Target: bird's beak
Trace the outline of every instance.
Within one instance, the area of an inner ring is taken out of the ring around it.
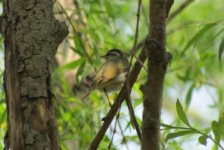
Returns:
[[[104,58],[106,57],[106,55],[102,55],[99,57]]]

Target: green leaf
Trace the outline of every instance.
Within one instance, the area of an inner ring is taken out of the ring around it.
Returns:
[[[75,47],[70,47],[72,51],[80,56],[83,56],[84,55],[83,52],[78,49],[73,48]]]
[[[81,76],[85,68],[85,66],[86,62],[84,60],[80,65],[80,66],[76,74],[76,79],[77,83],[80,83],[79,79],[81,79],[79,77]]]
[[[125,144],[125,142],[130,141],[137,141],[138,140],[138,136],[136,135],[132,135],[134,136],[127,136],[123,137],[122,141],[121,139],[121,144]],[[125,138],[125,139],[124,140],[124,138]]]
[[[177,129],[188,130],[189,129],[190,130],[192,128],[182,127],[174,126],[162,123],[159,124],[166,129]]]
[[[72,49],[79,54],[81,56],[85,55],[83,53],[84,50],[81,39],[80,39],[79,35],[75,36],[74,35],[74,39],[75,49]]]
[[[198,140],[199,143],[206,146],[207,144],[207,137],[203,135],[199,137]]]
[[[212,130],[215,135],[218,134],[219,130],[219,126],[217,121],[213,121],[212,124]]]
[[[134,105],[133,103],[134,108],[138,106],[143,103],[143,102],[142,98],[138,98],[140,99],[135,100]]]
[[[165,128],[171,129],[175,129],[177,127],[169,125],[168,124],[160,123],[161,126]]]
[[[127,128],[128,130],[131,125],[131,121],[129,121],[125,127],[124,132],[125,130],[126,132]]]
[[[176,74],[176,77],[180,80],[184,82],[188,81],[189,79],[189,77],[188,76],[184,76],[179,74]]]
[[[194,88],[194,82],[190,87],[187,93],[185,102],[186,104],[186,108],[187,110],[191,101],[192,95]]]
[[[216,23],[210,23],[208,24],[207,24],[193,36],[186,45],[182,52],[180,53],[184,54],[188,48],[198,41],[199,40],[200,40],[205,33],[214,26],[218,24]]]
[[[94,56],[96,56],[96,58],[99,58],[99,51],[95,42],[93,44],[93,48]]]
[[[166,142],[171,139],[182,136],[189,134],[198,133],[196,131],[192,130],[183,130],[185,131],[174,132],[176,133],[171,133],[166,136],[165,142]]]
[[[82,64],[84,60],[83,59],[79,59],[77,60],[76,60],[66,64],[65,65],[58,68],[57,68],[55,72],[60,73],[62,73],[66,71],[71,70],[76,68]]]
[[[220,44],[219,48],[218,59],[219,57],[219,62],[221,62],[222,55],[224,51],[224,39],[223,39]]]
[[[223,126],[218,123],[220,122],[214,121],[212,123],[212,130],[215,136],[216,141],[218,141],[219,143],[220,139],[222,132],[221,134],[220,130],[222,127]]]
[[[180,102],[179,103],[179,99],[177,99],[176,106],[177,113],[181,121],[187,125],[187,126],[191,127],[187,117],[184,111],[183,112],[183,108]]]

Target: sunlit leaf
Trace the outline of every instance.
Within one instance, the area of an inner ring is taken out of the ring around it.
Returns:
[[[0,128],[1,126],[4,122],[5,120],[6,122],[6,110],[5,110],[1,113],[0,120]]]
[[[75,49],[74,49],[79,55],[83,56],[84,52],[83,53],[84,49],[83,44],[79,36],[80,35],[76,35],[75,37],[74,35],[74,39]]]
[[[62,73],[66,71],[71,70],[76,68],[82,64],[84,60],[83,59],[80,59],[76,60],[66,64],[65,65],[58,68],[57,68],[55,72],[60,73],[58,72]]]
[[[218,123],[220,122],[214,121],[212,123],[212,130],[215,136],[216,141],[218,141],[219,143],[220,139],[222,133],[220,132],[221,130],[220,129],[222,128],[223,124],[221,125]]]
[[[166,136],[166,141],[165,139],[166,142],[171,139],[182,136],[190,134],[192,134],[197,133],[193,130],[183,130],[185,131],[180,131],[173,133],[171,133]]]
[[[86,62],[84,61],[80,64],[80,68],[79,66],[77,73],[76,74],[76,80],[78,84],[79,82],[79,78],[82,74],[85,68],[85,66]]]
[[[143,103],[143,102],[142,98],[138,98],[140,99],[135,100],[134,105],[133,103],[134,108],[138,106]]]
[[[66,145],[68,144],[63,143],[61,144],[60,145],[61,150],[69,150],[68,146]]]
[[[186,125],[190,127],[190,124],[186,115],[180,102],[179,103],[179,98],[176,103],[176,107],[177,113],[181,121],[186,124]]]
[[[182,52],[183,55],[187,49],[195,43],[202,38],[203,38],[203,35],[210,29],[216,25],[218,24],[216,23],[212,23],[204,25],[204,27],[195,34],[188,42],[184,48]]]

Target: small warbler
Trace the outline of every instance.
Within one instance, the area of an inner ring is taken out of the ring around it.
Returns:
[[[109,92],[121,89],[121,88],[126,80],[126,78],[128,71],[129,67],[129,63],[127,58],[127,54],[123,53],[121,50],[117,49],[110,49],[105,55],[101,56],[101,57],[105,59],[105,62],[100,68],[96,74],[94,78],[89,91],[82,99],[84,99],[95,89],[103,90],[104,91]]]

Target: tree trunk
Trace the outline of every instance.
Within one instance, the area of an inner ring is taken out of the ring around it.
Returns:
[[[143,119],[142,126],[142,150],[159,150],[160,140],[160,119],[161,103],[163,87],[163,83],[165,75],[168,62],[170,58],[170,55],[166,53],[165,48],[165,39],[166,29],[165,31],[166,23],[166,18],[168,14],[170,7],[171,9],[172,4],[166,6],[166,1],[167,0],[150,0],[150,26],[149,31],[150,31],[149,35],[146,40],[145,44],[147,48],[146,52],[148,59],[148,78],[146,83],[141,88],[143,93],[144,101]],[[167,6],[168,10],[166,11]],[[174,1],[169,1],[172,2]]]
[[[59,150],[59,142],[54,108],[52,100],[53,95],[51,89],[51,75],[54,63],[54,57],[58,46],[68,33],[67,26],[63,23],[56,20],[53,14],[53,0],[31,0],[27,1],[21,0],[4,0],[3,3],[2,29],[2,33],[4,37],[5,55],[5,65],[4,84],[6,96],[8,130],[5,136],[5,150]]]

